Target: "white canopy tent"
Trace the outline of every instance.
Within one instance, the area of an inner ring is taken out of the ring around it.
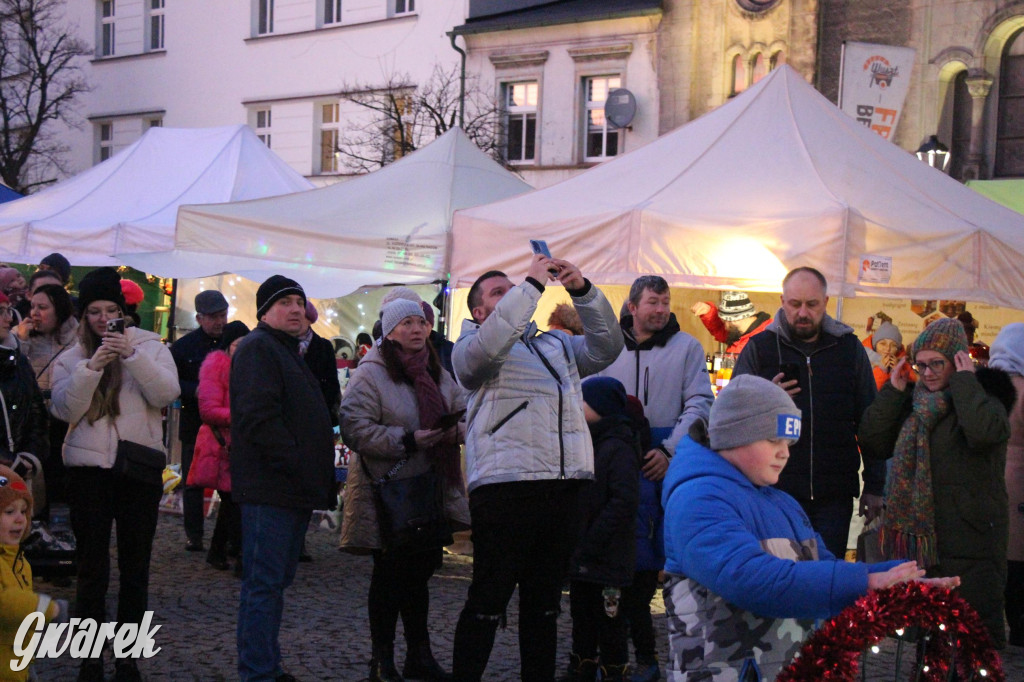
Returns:
[[[38,193],[0,205],[0,260],[35,264],[51,252],[61,252],[76,266],[121,265],[122,261],[112,255],[119,251],[158,251],[172,248],[177,208],[184,203],[238,201],[307,190],[313,186],[264,145],[246,125],[183,129],[155,127],[147,131],[137,142],[102,163]]]
[[[816,92],[791,67],[782,67],[729,103],[641,148],[556,185],[523,196],[456,213],[453,223],[452,283],[463,287],[484,271],[497,268],[515,276],[524,275],[529,255],[528,239],[547,239],[553,254],[571,260],[596,284],[627,284],[640,274],[660,274],[674,286],[767,292],[780,290],[783,273],[796,266],[814,266],[828,278],[830,295],[925,299],[950,298],[1024,309],[1024,217],[989,200],[939,172],[857,123]],[[878,266],[891,257],[889,282],[867,282],[860,271],[866,255]]]
[[[172,252],[132,253],[122,248],[118,257],[133,267],[166,277],[205,277],[229,271],[258,282],[277,272],[299,280],[309,295],[315,298],[343,296],[366,284],[420,284],[446,279],[451,216],[454,210],[503,199],[530,190],[530,186],[489,158],[459,129],[452,129],[424,148],[371,174],[302,194],[229,204],[181,207]]]

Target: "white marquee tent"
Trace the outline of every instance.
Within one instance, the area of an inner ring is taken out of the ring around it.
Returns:
[[[179,212],[173,251],[157,253],[129,253],[123,248],[118,256],[132,267],[163,276],[197,278],[229,271],[258,282],[277,272],[299,280],[310,297],[318,298],[342,296],[368,284],[423,284],[446,278],[451,217],[454,210],[499,200],[528,191],[530,187],[478,149],[460,129],[452,129],[422,149],[375,172],[348,181],[296,195],[220,205],[183,207]]]
[[[176,215],[179,204],[236,201],[308,190],[313,186],[264,145],[246,125],[181,129],[155,127],[146,132],[138,141],[102,163],[38,193],[0,205],[0,260],[34,264],[51,252],[61,252],[76,266],[120,265],[122,261],[111,256],[119,251],[158,251],[172,248]]]
[[[968,300],[1024,309],[1024,218],[965,187],[857,123],[820,95],[789,67],[782,67],[729,103],[639,149],[551,187],[508,200],[458,212],[453,221],[452,283],[464,287],[485,270],[501,269],[516,277],[524,274],[529,255],[528,239],[547,239],[552,252],[575,263],[597,284],[627,284],[640,274],[662,274],[673,286],[779,292],[782,275],[794,266],[814,266],[827,276],[831,295]],[[892,259],[889,282],[865,281],[883,278],[886,259]],[[875,266],[862,276],[864,257]]]

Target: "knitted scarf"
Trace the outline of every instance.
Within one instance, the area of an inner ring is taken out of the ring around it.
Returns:
[[[407,376],[412,380],[417,402],[421,428],[433,428],[440,417],[446,414],[446,405],[438,383],[429,373],[429,352],[426,347],[414,352],[407,352],[397,346],[397,356],[403,367]],[[459,487],[463,486],[460,450],[457,444],[442,441],[426,450],[428,458],[450,487]]]
[[[919,381],[913,392],[912,412],[904,422],[897,440],[886,486],[886,505],[879,537],[882,553],[888,559],[916,560],[920,566],[927,568],[938,563],[935,527],[935,517],[930,458],[930,434],[936,425],[951,410],[951,394],[948,388],[932,393]]]

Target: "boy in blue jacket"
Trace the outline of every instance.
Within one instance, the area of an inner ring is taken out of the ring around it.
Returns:
[[[800,438],[801,414],[783,388],[756,375],[735,377],[712,405],[706,440],[700,427],[679,443],[664,484],[666,575],[664,594],[668,622],[670,651],[668,680],[677,682],[713,679],[720,681],[774,679],[797,652],[816,619],[832,617],[872,589],[921,578],[926,573],[913,562],[849,563],[832,556],[795,499],[773,487],[787,461],[789,444]],[[956,577],[928,581],[945,588],[960,583]]]

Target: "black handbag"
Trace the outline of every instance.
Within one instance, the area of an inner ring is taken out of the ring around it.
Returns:
[[[361,456],[360,463],[367,476],[371,481],[382,545],[385,551],[398,551],[410,553],[440,548],[453,542],[452,529],[445,513],[443,480],[432,469],[418,475],[406,478],[393,478],[409,459],[402,459],[384,476],[374,481]]]
[[[166,463],[166,456],[162,451],[131,441],[121,439],[115,423],[114,427],[118,440],[116,456],[112,469],[116,475],[145,484],[154,485],[162,488],[163,484],[162,476]]]

